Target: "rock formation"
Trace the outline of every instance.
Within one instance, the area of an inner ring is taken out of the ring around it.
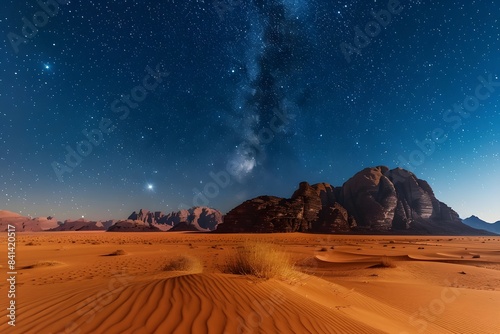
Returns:
[[[7,231],[8,225],[12,225],[16,227],[16,232],[37,232],[51,229],[58,226],[57,220],[52,217],[42,217],[32,218],[20,215],[20,214],[5,210],[0,210],[0,232]]]
[[[393,184],[384,174],[388,171],[388,167],[383,167],[367,168],[357,173],[343,185],[340,194],[339,202],[355,217],[358,228],[365,228],[379,230],[387,230],[391,228],[397,203],[397,195]]]
[[[360,232],[374,233],[396,231],[423,234],[478,234],[477,230],[472,229],[461,223],[457,213],[445,204],[437,200],[428,182],[419,179],[412,173],[400,168],[390,170],[384,166],[363,169],[337,189],[326,183],[310,185],[306,182],[301,183],[290,199],[268,196],[262,196],[246,201],[229,212],[224,218],[224,223],[219,226],[217,232],[298,232],[335,233]]]
[[[306,182],[302,182],[290,199],[268,196],[263,196],[247,201],[230,211],[224,218],[224,222],[216,231],[223,232],[313,232],[325,233],[346,232],[355,226],[355,219],[349,216],[343,206],[335,201],[335,189],[330,185],[325,183],[310,185]]]
[[[153,212],[142,209],[138,212],[134,211],[127,219],[131,221],[140,221],[165,231],[170,230],[174,231],[179,230],[206,231],[211,231],[216,229],[218,224],[222,223],[222,214],[217,210],[206,207],[194,207],[189,209],[172,212],[166,215],[159,211]],[[180,227],[176,229],[171,229],[174,227],[184,222],[185,228]]]
[[[104,225],[99,221],[88,221],[84,219],[80,219],[76,220],[66,220],[60,225],[54,228],[50,229],[50,231],[92,231],[105,230]]]
[[[162,230],[152,224],[146,223],[141,220],[125,220],[123,221],[118,221],[106,230],[109,232],[161,232]]]

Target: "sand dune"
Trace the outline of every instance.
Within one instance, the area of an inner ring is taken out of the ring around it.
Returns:
[[[0,333],[259,333],[500,333],[498,310],[500,306],[500,261],[499,238],[423,238],[397,237],[394,241],[383,237],[351,236],[320,236],[301,234],[267,235],[218,235],[176,232],[166,236],[154,234],[86,232],[60,232],[56,233],[18,234],[18,267],[17,323],[15,329],[2,322],[0,326]],[[287,253],[295,265],[296,275],[291,280],[267,279],[225,273],[221,268],[240,245],[254,241],[271,242],[280,251]],[[196,265],[172,265],[179,257],[193,260]],[[0,281],[0,295],[7,295],[7,284]],[[6,268],[0,268],[0,272],[6,275]]]

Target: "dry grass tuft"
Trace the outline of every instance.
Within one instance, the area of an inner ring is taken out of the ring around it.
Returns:
[[[108,256],[119,256],[128,254],[124,251],[124,250],[118,249],[120,250],[117,250],[111,253],[105,255]]]
[[[21,269],[31,269],[43,267],[50,267],[64,265],[64,263],[57,261],[40,261],[35,264],[22,267]]]
[[[383,256],[381,259],[380,263],[372,267],[375,268],[395,268],[396,266],[393,261],[393,260],[386,256]]]
[[[42,244],[32,241],[29,242],[24,245],[27,246],[37,246]]]
[[[201,273],[203,270],[203,266],[200,260],[194,257],[184,255],[180,255],[172,259],[167,263],[163,269],[165,271],[186,271],[192,273]]]
[[[260,278],[267,279],[276,278],[284,280],[291,280],[295,278],[297,274],[287,255],[279,250],[273,244],[259,243],[253,243],[247,242],[242,247],[238,247],[235,254],[228,259],[227,263],[223,269],[224,272],[229,273],[243,275],[251,275]]]

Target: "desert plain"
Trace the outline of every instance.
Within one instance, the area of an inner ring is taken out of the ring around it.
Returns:
[[[1,333],[225,333],[455,333],[500,333],[500,237],[323,235],[298,233],[282,234],[225,234],[180,232],[162,233],[116,233],[100,232],[56,232],[18,233],[16,243],[16,315],[15,326],[8,325],[7,233],[0,234],[1,260],[0,300],[2,312]],[[252,268],[263,264],[263,270],[240,270],[238,266],[247,259]]]

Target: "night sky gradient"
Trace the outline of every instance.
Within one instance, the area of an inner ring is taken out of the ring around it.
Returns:
[[[439,199],[451,206],[463,217],[474,214],[488,221],[500,220],[500,8],[495,0],[457,1],[389,1],[263,0],[61,1],[48,9],[54,16],[38,15],[38,32],[23,28],[42,7],[35,1],[6,0],[0,15],[0,25],[4,37],[0,49],[0,208],[35,216],[100,219],[123,218],[139,208],[168,212],[201,203],[225,212],[246,200],[263,194],[290,197],[300,181],[326,182],[339,186],[360,169],[380,165],[407,168],[430,183]],[[383,26],[369,23],[376,20],[371,13],[389,9],[395,10]],[[79,159],[74,156],[66,162],[66,155],[79,149],[87,155]],[[356,31],[363,31],[368,23],[368,37],[355,40]],[[88,140],[83,132],[94,133],[92,146],[77,143]]]

